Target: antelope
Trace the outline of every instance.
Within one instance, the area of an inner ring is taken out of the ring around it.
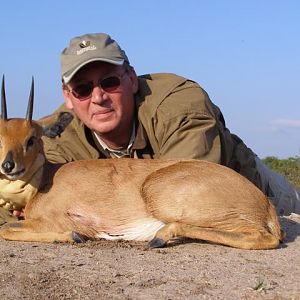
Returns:
[[[61,134],[72,118],[71,113],[62,112],[54,123],[46,125],[39,121],[32,121],[33,99],[33,80],[31,87],[26,117],[7,119],[5,90],[3,76],[2,85],[0,131],[1,146],[0,151],[0,181],[2,201],[11,209],[18,209],[25,207],[25,219],[6,224],[0,228],[0,237],[7,240],[45,242],[81,242],[88,239],[129,240],[148,241],[150,248],[163,247],[179,237],[191,238],[243,249],[269,249],[276,248],[285,235],[281,230],[274,207],[262,192],[246,179],[234,171],[222,165],[200,160],[173,160],[107,159],[74,161],[63,165],[52,164],[46,160],[43,150],[41,135],[53,137]]]

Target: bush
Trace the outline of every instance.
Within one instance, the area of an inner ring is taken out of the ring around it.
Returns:
[[[300,158],[299,156],[293,157],[291,157],[287,159],[279,159],[276,157],[271,156],[263,159],[262,160],[263,162],[273,170],[278,173],[286,177],[295,187],[300,188]]]

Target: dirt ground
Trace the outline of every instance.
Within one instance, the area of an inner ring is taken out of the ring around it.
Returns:
[[[61,243],[51,244],[14,242],[0,241],[1,252],[0,261],[0,299],[300,299],[300,215],[294,215],[281,218],[282,227],[287,233],[286,241],[277,250],[256,251],[242,250],[190,240],[163,249],[147,250],[146,243],[101,241],[82,244],[65,244]]]

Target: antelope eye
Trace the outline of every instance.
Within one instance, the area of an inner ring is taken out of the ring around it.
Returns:
[[[36,139],[36,137],[35,136],[31,136],[28,140],[26,146],[26,150],[28,150],[33,146]]]

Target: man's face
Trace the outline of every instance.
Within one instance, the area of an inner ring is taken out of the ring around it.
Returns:
[[[136,75],[134,71],[128,70],[123,66],[116,66],[111,64],[100,62],[95,62],[87,65],[78,71],[67,86],[63,91],[65,101],[67,108],[72,109],[85,125],[100,135],[104,136],[117,137],[122,136],[122,133],[129,132],[130,136],[134,115],[134,95],[137,91],[138,87],[138,83]],[[101,80],[117,76],[120,81],[120,85],[115,89],[112,90],[104,88],[108,91],[101,88]],[[80,100],[78,96],[75,92],[71,92],[72,90],[76,91],[87,84],[92,86],[91,93],[86,99]]]

